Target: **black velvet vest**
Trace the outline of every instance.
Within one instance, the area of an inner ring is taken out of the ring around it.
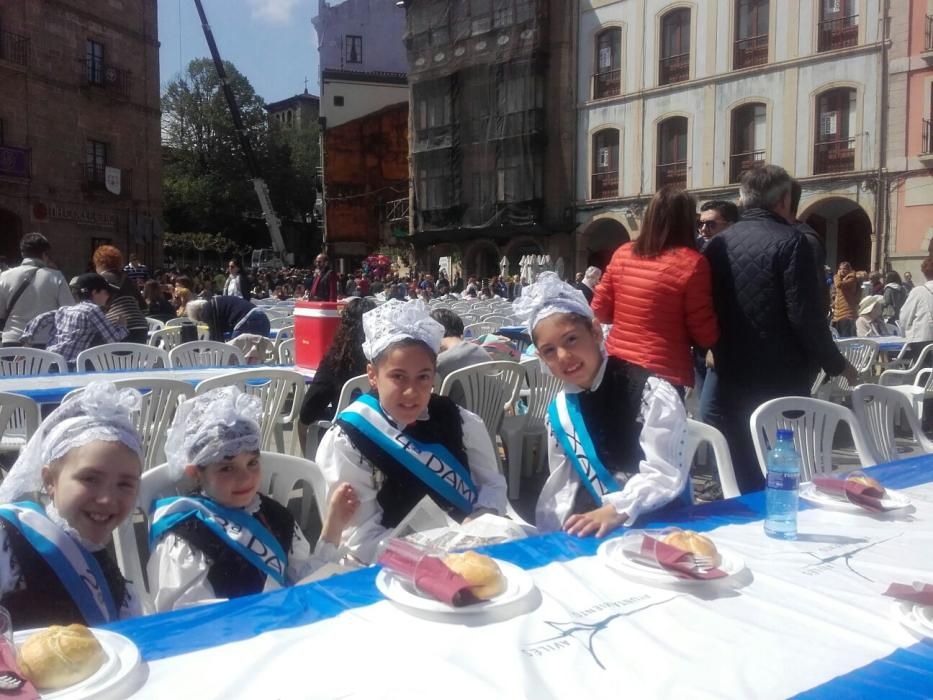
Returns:
[[[52,568],[17,528],[1,520],[0,527],[6,531],[8,546],[23,575],[24,587],[6,594],[0,600],[0,604],[10,612],[14,629],[28,629],[56,625],[80,624],[89,625],[72,597]],[[100,566],[110,590],[117,610],[122,609],[126,603],[127,583],[108,551],[105,549],[91,554]]]
[[[218,598],[234,598],[262,592],[266,582],[266,574],[258,569],[224,542],[199,519],[190,516],[169,531],[203,553],[210,565],[208,580]],[[273,535],[287,555],[291,548],[295,525],[295,519],[286,508],[260,493],[260,509],[252,516]]]
[[[610,355],[607,361],[606,369],[601,383],[595,391],[588,391],[578,394],[581,413],[599,458],[607,469],[614,474],[634,474],[638,472],[639,463],[645,456],[640,446],[642,397],[647,380],[653,375],[649,371]],[[587,489],[581,486],[577,491],[573,513],[584,513],[599,507]]]
[[[377,501],[383,510],[382,525],[388,528],[394,528],[426,494],[430,496],[435,503],[458,521],[469,515],[434,491],[402,465],[376,446],[358,430],[347,422],[338,419],[338,423],[355,447],[374,467],[374,479],[378,478],[376,472],[381,472],[382,482],[377,495]],[[429,420],[418,421],[404,429],[403,433],[423,443],[435,443],[443,445],[469,471],[469,465],[463,441],[463,424],[457,404],[446,397],[432,395],[428,403]]]

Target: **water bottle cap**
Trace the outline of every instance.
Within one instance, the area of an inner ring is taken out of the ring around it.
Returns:
[[[787,429],[778,429],[776,435],[778,441],[789,441],[793,440],[793,430]]]

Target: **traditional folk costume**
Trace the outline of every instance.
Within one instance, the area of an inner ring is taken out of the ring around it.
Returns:
[[[366,563],[375,561],[389,531],[400,523],[422,497],[427,496],[456,520],[461,520],[478,508],[488,508],[504,514],[506,503],[506,483],[499,470],[488,432],[478,416],[458,406],[446,397],[432,396],[424,413],[412,425],[401,425],[382,407],[376,393],[360,397],[336,417],[335,424],[324,436],[316,456],[331,490],[341,482],[349,482],[359,495],[360,506],[344,533],[344,545],[353,556]],[[422,301],[404,302],[393,300],[364,314],[364,354],[371,361],[392,345],[407,338],[423,341],[436,355],[443,335],[443,326],[431,319]]]
[[[624,525],[633,525],[640,516],[668,505],[690,503],[689,464],[685,464],[686,414],[681,399],[672,385],[644,369],[614,357],[607,357],[603,348],[603,361],[589,389],[566,383],[549,407],[547,418],[550,475],[540,494],[536,509],[536,524],[540,531],[559,530],[569,515],[587,512],[608,504],[627,516]],[[529,329],[533,330],[538,321],[556,313],[576,314],[592,320],[593,314],[582,293],[562,281],[553,273],[542,273],[536,284],[526,287],[520,300],[516,301],[516,312],[528,320]]]
[[[186,496],[159,499],[153,505],[150,521],[150,558],[147,569],[155,611],[171,610],[214,599],[238,597],[293,585],[326,563],[338,561],[338,549],[322,540],[314,551],[288,509],[258,492],[246,508],[229,508],[199,492]],[[167,437],[166,452],[171,469],[180,480],[188,463],[203,467],[242,453],[259,451],[261,404],[257,398],[242,393],[234,387],[223,387],[186,401],[180,408]]]
[[[95,382],[80,393],[68,398],[48,416],[23,450],[0,488],[0,540],[0,604],[10,612],[14,627],[20,629],[69,624],[100,625],[141,614],[141,607],[132,584],[125,579],[105,547],[85,539],[62,517],[52,503],[42,504],[28,499],[42,491],[41,469],[46,465],[63,457],[71,450],[99,440],[121,443],[135,452],[143,463],[142,448],[129,414],[139,407],[139,394],[133,390],[118,391],[109,383]]]

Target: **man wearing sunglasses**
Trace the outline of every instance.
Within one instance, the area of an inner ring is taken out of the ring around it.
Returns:
[[[732,202],[724,200],[712,200],[704,203],[700,208],[700,216],[697,227],[697,247],[702,252],[708,241],[738,221],[739,215],[737,206]]]

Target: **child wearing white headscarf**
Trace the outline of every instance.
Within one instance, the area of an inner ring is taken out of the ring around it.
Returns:
[[[165,611],[219,599],[228,599],[293,585],[327,563],[339,561],[340,533],[359,504],[352,488],[344,483],[333,490],[317,547],[313,550],[288,509],[258,491],[262,475],[260,418],[261,401],[233,387],[221,387],[183,402],[168,433],[165,450],[170,470],[179,481],[185,475],[198,486],[192,495],[159,499],[153,506],[150,530],[151,553],[147,570],[155,611]]]
[[[686,413],[678,394],[668,382],[639,367],[605,353],[602,330],[582,292],[559,279],[555,273],[545,271],[514,303],[515,315],[526,321],[544,370],[562,379],[565,386],[549,406],[547,421],[550,476],[540,495],[536,510],[536,526],[543,531],[563,530],[579,536],[594,534],[601,537],[620,525],[632,525],[642,515],[674,503],[690,502],[689,464],[685,464]]]
[[[489,512],[503,514],[506,508],[506,483],[499,470],[488,432],[478,416],[456,405],[450,398],[433,395],[437,356],[443,335],[443,326],[430,317],[427,307],[419,300],[404,302],[393,300],[362,315],[365,337],[363,346],[372,393],[360,397],[336,417],[334,426],[326,433],[315,457],[331,488],[343,481],[350,483],[359,495],[361,505],[344,535],[344,544],[353,556],[366,564],[375,560],[385,544],[384,539],[426,495],[457,520],[465,520]]]
[[[73,624],[100,625],[141,614],[141,606],[131,583],[125,580],[106,549],[114,529],[129,516],[135,506],[144,453],[131,414],[140,408],[139,392],[129,389],[119,391],[110,383],[96,382],[69,396],[46,418],[21,453],[0,488],[0,604],[10,612],[15,629]]]

